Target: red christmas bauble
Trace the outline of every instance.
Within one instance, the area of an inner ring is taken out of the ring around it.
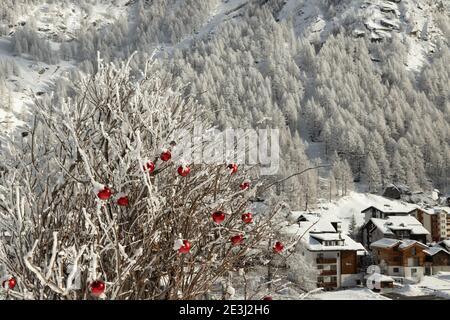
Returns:
[[[151,173],[155,170],[155,164],[151,161],[147,162],[143,167],[143,170],[148,172]]]
[[[281,242],[277,241],[273,247],[273,251],[276,253],[280,253],[282,250],[283,252],[284,246]]]
[[[128,206],[129,204],[129,200],[128,196],[123,196],[121,197],[117,200],[117,204],[120,206]]]
[[[107,200],[111,197],[112,193],[111,189],[109,189],[106,185],[104,188],[97,193],[98,198],[102,200]]]
[[[97,281],[93,281],[90,285],[90,291],[92,295],[98,297],[104,293],[106,287],[104,282],[100,280],[95,280]]]
[[[241,190],[245,190],[249,188],[250,186],[250,182],[246,180],[247,181],[245,181],[240,184],[240,188]]]
[[[237,172],[238,170],[238,165],[236,164],[229,164],[228,167],[229,170],[230,168],[230,174],[233,174]]]
[[[191,246],[190,242],[187,240],[183,240],[183,246],[180,247],[178,251],[183,254],[185,254],[189,253]]]
[[[177,170],[179,175],[183,177],[185,177],[190,173],[190,169],[189,167],[185,167],[181,166],[177,168],[179,169]]]
[[[12,277],[8,280],[3,281],[2,286],[2,287],[6,289],[11,289],[12,291],[15,287],[17,283],[16,279],[13,277]]]
[[[243,214],[242,215],[242,221],[247,224],[251,223],[253,222],[252,213],[245,213]]]
[[[172,156],[170,151],[169,150],[165,150],[161,153],[160,158],[163,161],[168,161],[172,158],[170,157]]]
[[[218,224],[222,223],[225,219],[225,213],[222,211],[217,211],[213,213],[212,216],[213,221]]]
[[[232,236],[230,239],[233,245],[239,245],[243,240],[243,236],[239,234],[239,235]]]
[[[262,300],[272,300],[274,299],[270,296],[265,296],[265,298],[264,296]]]

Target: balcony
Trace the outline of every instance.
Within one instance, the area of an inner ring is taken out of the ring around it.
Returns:
[[[316,261],[317,264],[335,264],[337,261],[337,259],[335,258],[317,258]]]
[[[318,289],[320,287],[327,289],[333,288],[337,288],[337,283],[335,282],[318,282],[317,285]]]
[[[337,271],[335,270],[322,270],[320,274],[322,276],[327,276],[336,275],[337,273]]]

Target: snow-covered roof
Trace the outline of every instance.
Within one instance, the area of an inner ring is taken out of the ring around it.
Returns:
[[[399,249],[405,249],[412,246],[413,245],[417,244],[425,248],[429,247],[419,241],[407,239],[402,240],[386,238],[383,238],[379,240],[370,244],[370,247],[377,248],[391,248],[397,246],[395,245],[399,245]]]
[[[342,236],[340,235],[341,234],[336,232],[332,233],[311,233],[310,231],[310,235],[315,238],[321,240],[342,240]]]
[[[302,240],[303,243],[306,244],[306,248],[311,251],[366,251],[362,244],[355,241],[348,236],[341,234],[342,240],[344,240],[344,245],[330,245],[332,246],[322,244],[319,240],[314,237],[318,234],[310,234],[305,236]]]
[[[367,252],[361,243],[356,242],[347,235],[342,233],[338,233],[331,223],[333,222],[337,222],[335,217],[331,218],[321,217],[311,214],[301,214],[307,220],[299,222],[296,234],[300,235],[305,234],[301,240],[308,250],[313,251],[343,251],[347,250],[356,251],[360,251]],[[338,240],[343,240],[343,245],[325,245],[324,241],[335,241]]]
[[[306,230],[311,233],[335,233],[336,231],[332,223],[338,220],[334,217],[330,218],[317,216],[318,215],[312,214],[302,213],[300,216],[307,220],[299,222],[300,228]]]
[[[371,247],[382,248],[390,248],[396,246],[399,242],[399,240],[395,239],[383,238],[379,240],[370,244]]]
[[[417,244],[423,247],[428,248],[426,245],[418,241],[409,239],[406,239],[402,240],[400,245],[399,246],[400,249],[405,249],[412,246],[413,245]]]
[[[385,219],[373,218],[369,220],[384,234],[393,234],[392,230],[410,230],[411,234],[420,235],[425,235],[429,234],[429,231],[425,229],[421,223],[413,216],[390,216]]]
[[[450,255],[450,252],[449,252],[442,247],[440,246],[435,246],[431,247],[426,250],[424,250],[425,253],[431,256],[432,256],[442,251],[449,255]]]
[[[440,214],[441,212],[450,213],[450,208],[444,207],[435,207],[431,208],[420,208],[420,210],[429,215],[431,215]]]
[[[449,250],[450,246],[450,240],[448,239],[446,240],[441,241],[441,243],[443,243]]]
[[[440,207],[436,207],[435,206],[434,211],[438,212],[442,212],[443,211],[447,213],[448,214],[450,214],[450,207],[442,206]]]
[[[388,199],[383,197],[383,201],[372,205],[361,211],[362,212],[364,212],[371,208],[374,208],[382,212],[389,213],[403,213],[407,214],[419,207],[415,204],[408,203],[401,201]]]

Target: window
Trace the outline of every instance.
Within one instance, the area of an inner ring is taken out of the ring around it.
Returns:
[[[335,264],[331,264],[333,265],[330,265],[330,270],[337,270],[337,268]]]
[[[414,246],[411,250],[411,254],[414,255],[416,255],[417,254],[416,249]]]
[[[323,277],[319,277],[317,278],[318,282],[323,282],[324,281]]]
[[[399,273],[399,268],[393,268],[393,272],[395,273]]]
[[[417,273],[417,269],[416,268],[412,268],[411,271],[412,274]]]
[[[319,270],[323,269],[323,265],[317,265],[317,269]]]

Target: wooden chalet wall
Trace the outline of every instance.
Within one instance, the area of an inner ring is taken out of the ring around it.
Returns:
[[[357,252],[355,251],[341,251],[341,274],[353,274],[357,273],[358,264],[357,257]]]
[[[423,266],[427,255],[423,252],[424,248],[418,244],[414,244],[406,249],[400,250],[398,245],[392,248],[374,248],[375,254],[379,263],[382,260],[386,261],[387,264],[391,266],[401,266],[408,267],[408,258],[418,258],[418,266]],[[415,256],[414,254],[413,249],[417,250]]]
[[[450,266],[450,258],[448,254],[442,251],[437,253],[432,257],[432,262],[433,266]]]

